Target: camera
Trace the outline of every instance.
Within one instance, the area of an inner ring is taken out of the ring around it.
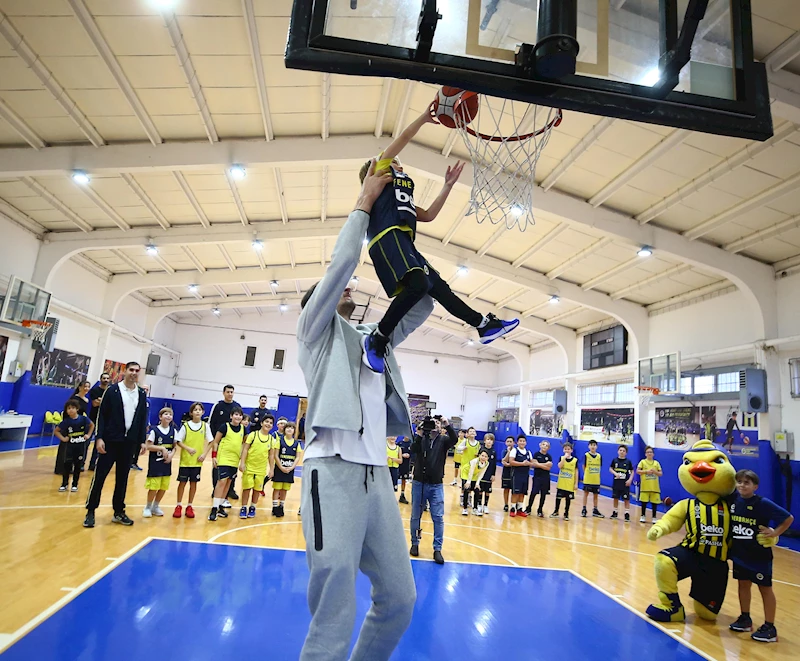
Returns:
[[[423,432],[430,432],[436,429],[434,418],[430,416],[425,416],[420,426]]]

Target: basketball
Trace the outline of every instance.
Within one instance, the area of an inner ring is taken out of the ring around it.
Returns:
[[[449,86],[444,86],[439,91],[432,107],[432,113],[436,120],[443,125],[452,129],[460,125],[468,125],[473,121],[479,110],[479,98],[476,93]]]
[[[663,503],[666,507],[670,507],[671,506],[673,502],[671,497],[667,496],[666,498],[665,496]]]

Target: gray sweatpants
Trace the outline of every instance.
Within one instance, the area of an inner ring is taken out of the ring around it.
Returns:
[[[356,614],[355,581],[359,569],[370,578],[372,603],[351,656],[350,661],[387,661],[410,623],[416,598],[416,591],[399,510],[391,482],[388,466],[366,466],[334,458],[310,458],[304,462],[302,481],[302,523],[310,572],[308,598],[312,619],[299,661],[343,661],[347,659]]]

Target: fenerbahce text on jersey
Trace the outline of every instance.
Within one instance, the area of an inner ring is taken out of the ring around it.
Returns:
[[[370,243],[378,236],[393,228],[398,228],[409,232],[413,242],[416,231],[417,213],[413,198],[414,190],[414,182],[406,173],[397,171],[392,167],[393,183],[385,187],[374,204],[370,215],[371,219],[369,224],[367,237]]]

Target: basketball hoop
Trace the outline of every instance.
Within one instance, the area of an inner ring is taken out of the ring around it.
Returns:
[[[639,398],[641,406],[645,406],[649,405],[651,398],[660,394],[660,389],[656,387],[642,386],[634,386],[637,391],[639,391]]]
[[[52,326],[52,323],[44,321],[26,319],[21,321],[21,325],[31,331],[31,337],[34,344],[42,346],[48,332]]]
[[[498,99],[480,94],[479,115],[469,124],[463,121],[464,112],[459,112],[460,98],[455,105],[456,129],[468,148],[474,171],[474,177],[469,214],[476,214],[479,223],[489,219],[492,224],[504,222],[509,229],[517,226],[522,231],[535,223],[533,211],[533,191],[536,185],[535,174],[539,158],[550,137],[552,129],[561,123],[563,116],[561,109],[532,105],[506,99]]]

